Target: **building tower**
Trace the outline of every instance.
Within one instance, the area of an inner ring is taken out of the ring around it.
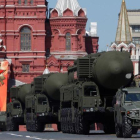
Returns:
[[[138,74],[138,68],[139,70],[138,65],[139,61],[138,50],[132,40],[132,35],[131,35],[132,33],[130,28],[128,16],[126,7],[125,0],[122,0],[122,4],[120,13],[119,18],[117,31],[116,36],[115,42],[112,44],[111,45],[109,49],[111,50],[122,51],[126,51],[130,52],[131,56],[131,60],[133,61],[134,69],[134,73],[135,75]]]
[[[15,79],[21,81],[21,82],[30,83],[33,79],[35,77],[42,74],[44,70],[46,56],[45,58],[45,25],[47,2],[44,1],[46,0],[2,0],[0,3],[0,38],[2,41],[6,49],[6,54],[7,58],[12,60],[12,63],[10,67],[10,71],[9,76],[11,79]]]
[[[66,72],[68,67],[73,65],[74,60],[80,57],[84,56],[88,53],[92,53],[92,52],[96,53],[98,50],[98,37],[93,35],[91,37],[90,34],[87,38],[85,28],[86,27],[87,19],[86,9],[80,7],[80,6],[77,0],[58,0],[58,1],[55,8],[50,11],[50,18],[51,38],[48,38],[46,44],[46,49],[49,54],[47,61],[47,65],[49,70],[52,72]],[[88,43],[92,45],[90,47],[90,45],[86,47],[86,43]],[[51,39],[51,42],[49,42],[49,39]]]

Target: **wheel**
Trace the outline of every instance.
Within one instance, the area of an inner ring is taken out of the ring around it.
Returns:
[[[75,131],[77,134],[81,134],[88,135],[89,133],[90,128],[89,123],[85,120],[84,119],[82,115],[78,115],[78,113],[76,119],[75,117],[76,121],[75,126]]]
[[[0,130],[2,131],[6,131],[7,130],[6,125],[5,123]]]
[[[38,120],[35,120],[34,124],[35,123],[34,125],[35,127],[34,131],[37,132],[43,132],[45,127],[45,124],[40,123]]]
[[[30,125],[26,120],[26,130],[28,131],[32,131],[30,129]]]
[[[132,134],[132,124],[130,119],[125,116],[123,116],[123,122],[122,126],[123,136],[125,138],[131,138]]]
[[[29,114],[26,114],[26,130],[28,131],[32,131],[32,129],[29,119],[29,116],[28,118]]]
[[[132,134],[137,134],[138,130],[138,128],[132,128]]]
[[[116,136],[119,138],[123,137],[122,130],[122,128],[118,125],[117,121],[117,117],[115,121],[115,126]]]
[[[6,120],[8,120],[6,128],[7,128],[7,131],[19,131],[19,125],[13,120],[14,119],[10,117]]]
[[[112,123],[104,124],[104,130],[105,134],[115,134],[115,123],[113,121]]]
[[[70,110],[69,121],[69,125],[70,133],[73,134],[75,133],[74,125],[72,121],[72,110]]]
[[[63,134],[64,132],[64,110],[62,108],[61,115],[61,127]]]
[[[58,123],[57,126],[57,130],[60,131],[61,131],[61,123]]]
[[[70,110],[66,109],[66,133],[67,133],[71,132],[69,130],[69,120],[68,111]]]

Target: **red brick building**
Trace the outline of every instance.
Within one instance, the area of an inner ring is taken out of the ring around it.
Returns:
[[[86,35],[86,29],[85,31],[87,20],[87,16],[86,9],[81,8],[77,0],[58,0],[58,1],[55,8],[50,11],[50,27],[51,31],[49,31],[51,34],[51,39],[50,37],[51,43],[47,44],[46,42],[46,48],[50,53],[47,60],[47,65],[49,70],[53,72],[66,72],[68,67],[73,65],[74,60],[80,57],[84,56],[88,53],[96,53],[98,50],[98,36],[97,38],[95,33],[93,36]]]
[[[51,72],[66,72],[68,67],[72,65],[74,60],[80,57],[92,52],[96,53],[98,50],[98,37],[94,34],[92,36],[92,29],[88,36],[85,30],[87,19],[86,10],[80,7],[79,3],[75,0],[58,0],[56,7],[50,11],[50,18],[47,18],[46,13],[48,10],[46,0],[2,0],[0,3],[0,35],[1,43],[4,47],[4,57],[7,59],[11,59],[11,64],[9,67],[9,78],[18,81],[20,81],[24,83],[28,83],[32,81],[34,77],[42,74],[46,66],[46,58],[47,60],[47,66]],[[16,81],[14,85],[17,85]]]

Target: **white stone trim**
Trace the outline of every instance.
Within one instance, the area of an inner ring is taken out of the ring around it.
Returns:
[[[21,28],[25,26],[29,26],[32,30],[33,31],[34,31],[33,27],[29,24],[23,24],[19,26],[18,30],[19,32]]]
[[[15,5],[6,5],[6,7],[15,7]]]
[[[54,17],[49,19],[52,19],[50,20],[57,19],[88,19],[85,17]]]
[[[118,48],[123,47],[127,48],[128,47],[127,44],[126,44],[123,42],[121,43],[117,46]]]
[[[14,18],[25,18],[28,19],[28,18],[39,18],[37,16],[29,16],[27,17],[27,16],[15,16]],[[10,18],[13,18],[13,17],[10,17]],[[9,18],[9,17],[8,17]]]
[[[45,53],[47,51],[5,51],[8,53]]]
[[[32,34],[35,36],[36,35],[38,36],[41,35],[39,36],[43,35],[47,35],[45,34]]]
[[[135,66],[135,73],[134,71],[135,75],[139,74],[138,68],[139,70],[139,64],[137,63],[136,62],[134,68]]]
[[[128,49],[130,47],[134,47],[135,48],[136,47],[135,44],[131,43],[128,45]]]
[[[46,60],[46,57],[44,56],[7,56],[7,58],[45,58]]]
[[[46,5],[37,5],[37,7],[46,7]]]

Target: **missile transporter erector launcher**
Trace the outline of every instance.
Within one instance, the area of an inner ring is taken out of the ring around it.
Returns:
[[[22,85],[17,87],[12,87],[10,90],[10,96],[12,101],[11,102],[7,104],[7,109],[6,113],[7,117],[7,121],[6,126],[7,124],[7,130],[10,131],[19,131],[19,125],[23,125],[25,124],[24,122],[24,118],[25,102],[25,98],[27,95],[32,93],[31,90],[32,92],[31,88],[31,84],[24,84],[26,85]]]
[[[14,131],[18,131],[19,129],[19,125],[27,124],[26,125],[27,132],[28,131],[40,132],[44,131],[45,124],[49,124],[54,123],[58,125],[58,130],[60,130],[60,124],[58,121],[58,112],[60,109],[60,87],[68,82],[68,78],[67,74],[55,73],[51,73],[53,74],[48,74],[39,76],[35,78],[34,79],[33,83],[29,85],[25,85],[11,88],[11,96],[12,102],[8,104],[7,111],[7,122],[8,120],[7,126],[7,130]]]
[[[77,59],[74,66],[68,69],[68,84],[61,87],[60,92],[60,110],[59,121],[61,122],[61,126],[62,132],[66,133],[89,134],[90,124],[97,122],[97,123],[101,123],[104,125],[104,129],[105,133],[115,133],[115,127],[113,115],[114,115],[114,109],[112,105],[112,101],[115,94],[118,88],[126,85],[131,82],[133,73],[133,66],[130,57],[129,53],[125,52],[119,52],[113,51],[115,52],[106,52],[94,54],[89,55],[82,58]]]
[[[43,131],[45,124],[57,123],[58,127],[58,131],[62,129],[62,132],[67,133],[88,134],[90,124],[95,122],[99,122],[104,124],[104,129],[106,133],[110,133],[115,128],[114,124],[113,115],[113,108],[112,103],[113,97],[116,93],[117,89],[130,83],[132,79],[133,67],[130,57],[129,53],[125,52],[104,52],[102,53],[92,54],[76,60],[74,65],[68,69],[68,73],[64,74],[60,73],[53,73],[39,76],[35,78],[32,84],[25,89],[29,92],[24,91],[25,85],[20,87],[15,88],[11,94],[12,102],[8,104],[7,114],[8,124],[8,130],[18,130],[19,120],[24,120],[23,124],[25,123],[28,131],[35,131],[33,132]],[[14,110],[14,104],[18,103],[15,108]]]
[[[44,131],[45,124],[57,124],[58,128],[59,131],[60,129],[60,124],[58,120],[58,113],[60,109],[60,87],[65,84],[68,83],[68,78],[67,74],[55,73],[50,74],[44,75],[34,78],[34,90],[32,95],[30,95],[26,96],[26,100],[25,103],[26,107],[25,112],[25,117],[26,127],[28,131],[40,132]]]

